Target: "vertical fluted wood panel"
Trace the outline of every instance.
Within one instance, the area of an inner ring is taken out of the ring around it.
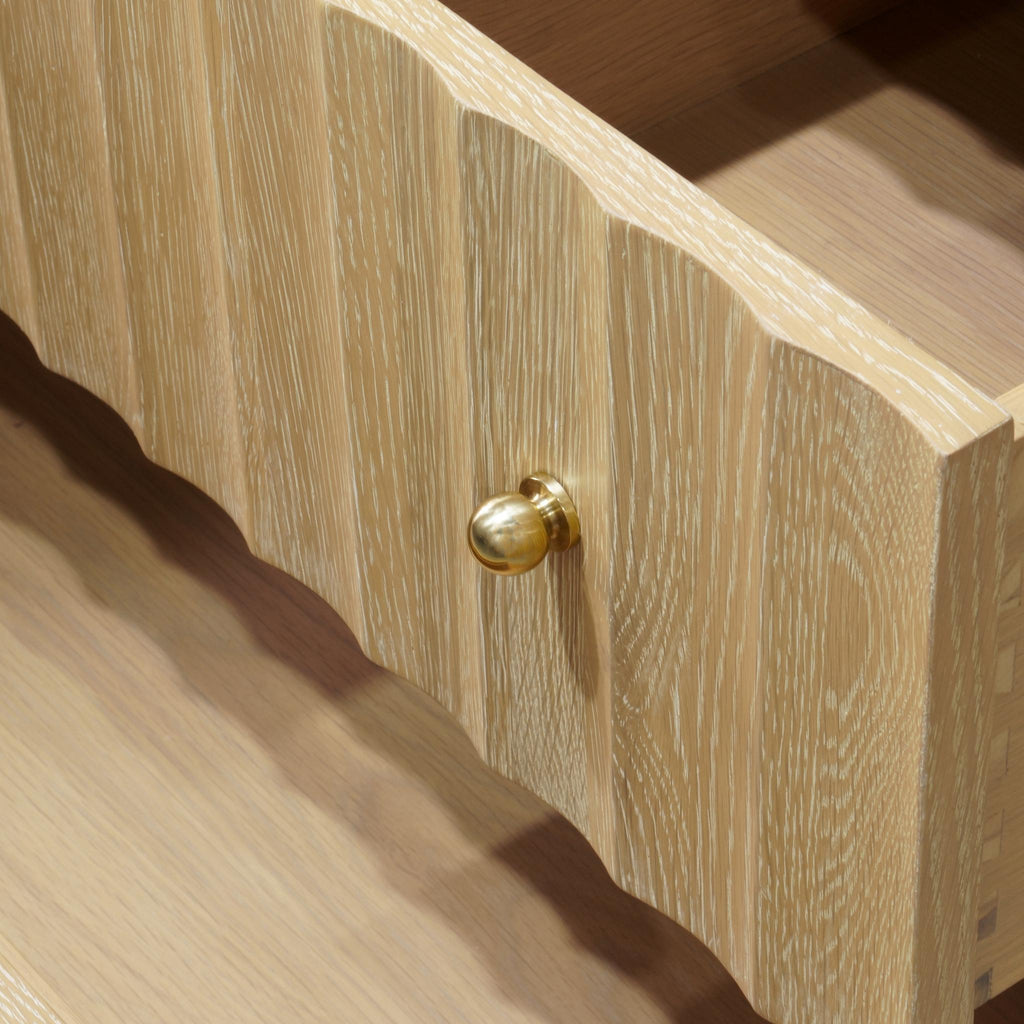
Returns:
[[[36,305],[27,246],[25,237],[17,177],[11,143],[4,77],[0,72],[0,308],[16,321],[26,334],[35,337],[39,334],[36,318]]]
[[[301,578],[328,599],[361,635],[362,616],[356,570],[352,465],[346,417],[337,413],[346,403],[334,247],[334,202],[331,192],[323,60],[323,5],[315,0],[268,4],[250,0],[211,0],[204,6],[211,111],[223,222],[229,316],[241,408],[240,416],[252,507],[252,547],[258,554]]]
[[[247,533],[251,513],[240,433],[238,400],[224,282],[224,258],[211,135],[200,9],[197,0],[170,4],[154,0],[129,4],[116,0],[97,0],[97,33],[115,203],[126,284],[127,307],[140,378],[144,416],[142,444],[150,457],[182,474],[215,498]]]
[[[253,549],[320,592],[347,620],[373,658],[408,675],[458,715],[490,765],[547,799],[583,830],[620,883],[687,925],[717,951],[761,1010],[788,1023],[839,1017],[880,1024],[968,1020],[987,701],[993,685],[994,608],[1009,427],[1004,413],[909,343],[522,68],[432,0],[192,1],[181,5],[125,4],[63,0],[56,10],[10,0],[0,4],[0,45],[9,132],[0,134],[2,249],[0,299],[33,313],[42,357],[120,409],[154,457],[199,482],[233,512]],[[579,504],[582,545],[516,580],[483,575],[465,550],[463,531],[473,504],[535,469],[559,476]]]
[[[619,820],[620,883],[701,934],[749,991],[752,981],[752,860],[757,792],[751,779],[757,740],[756,670],[760,536],[750,525],[759,518],[764,460],[764,331],[730,288],[687,255],[624,223],[614,222],[609,241],[612,263],[611,311],[615,530],[611,588],[614,774]]]
[[[515,579],[481,575],[480,594],[484,649],[486,746],[488,760],[500,771],[541,795],[584,831],[603,853],[611,850],[612,823],[608,815],[607,678],[601,655],[607,644],[607,547],[602,536],[607,478],[607,425],[584,414],[608,406],[604,214],[576,177],[538,145],[497,121],[467,110],[461,124],[471,408],[476,432],[473,454],[477,500],[517,487],[521,478],[536,469],[558,477],[578,502],[585,540],[581,547]]]
[[[458,717],[478,746],[482,741],[483,719],[478,611],[475,601],[476,568],[466,552],[465,519],[473,497],[467,379],[460,192],[451,186],[458,178],[456,106],[434,71],[404,44],[373,26],[329,9],[326,50],[330,136],[337,214],[340,296],[357,507],[359,518],[359,561],[368,654],[412,678]]]
[[[35,286],[38,332],[36,341],[48,366],[79,381],[120,412],[138,434],[141,423],[137,375],[126,312],[125,293],[107,153],[92,0],[57,0],[46,4],[31,0],[7,0],[0,4],[0,60],[5,80],[11,143],[24,226],[30,274]]]

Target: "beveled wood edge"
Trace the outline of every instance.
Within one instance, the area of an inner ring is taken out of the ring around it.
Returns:
[[[977,915],[977,948],[975,966],[975,1003],[979,1006],[1024,978],[1024,828],[1024,816],[1019,812],[1024,794],[1024,643],[1024,594],[1021,577],[1024,570],[1024,383],[1000,396],[997,402],[1013,415],[1014,441],[1008,486],[1005,552],[1000,583],[994,709],[982,834],[982,859]]]

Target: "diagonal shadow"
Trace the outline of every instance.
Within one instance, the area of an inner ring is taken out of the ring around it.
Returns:
[[[697,182],[825,119],[833,131],[882,160],[920,200],[1024,249],[1024,204],[1018,197],[994,194],[979,183],[975,190],[951,188],[944,176],[926,175],[907,163],[906,141],[896,132],[860,130],[839,114],[875,92],[897,89],[915,94],[955,116],[998,162],[1017,167],[1024,163],[1024,7],[1020,0],[977,0],[967,4],[950,0],[913,0],[898,5],[824,45],[694,106],[680,96],[678,113],[637,136],[639,143],[687,178]],[[827,24],[835,17],[832,0],[803,0],[809,15]]]

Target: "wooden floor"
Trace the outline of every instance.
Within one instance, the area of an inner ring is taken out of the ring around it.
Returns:
[[[590,848],[560,816],[485,769],[447,716],[417,690],[366,662],[331,609],[305,588],[251,557],[227,516],[191,486],[145,461],[126,427],[96,399],[40,368],[25,338],[0,321],[0,877],[0,1021],[53,1021],[36,997],[67,1024],[273,1022],[664,1022],[755,1024],[759,1020],[717,962],[683,930],[613,886]],[[977,1012],[978,1024],[1024,1020],[1024,989],[1019,985]]]

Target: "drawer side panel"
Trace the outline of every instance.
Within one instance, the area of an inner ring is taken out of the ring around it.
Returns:
[[[1024,584],[1024,386],[1002,396],[999,403],[1014,416],[1015,438],[1007,492],[1007,514],[1004,565],[999,591],[992,738],[985,765],[986,773],[985,809],[982,830],[982,865],[976,917],[975,994],[979,1004],[1000,993],[1024,978]]]

